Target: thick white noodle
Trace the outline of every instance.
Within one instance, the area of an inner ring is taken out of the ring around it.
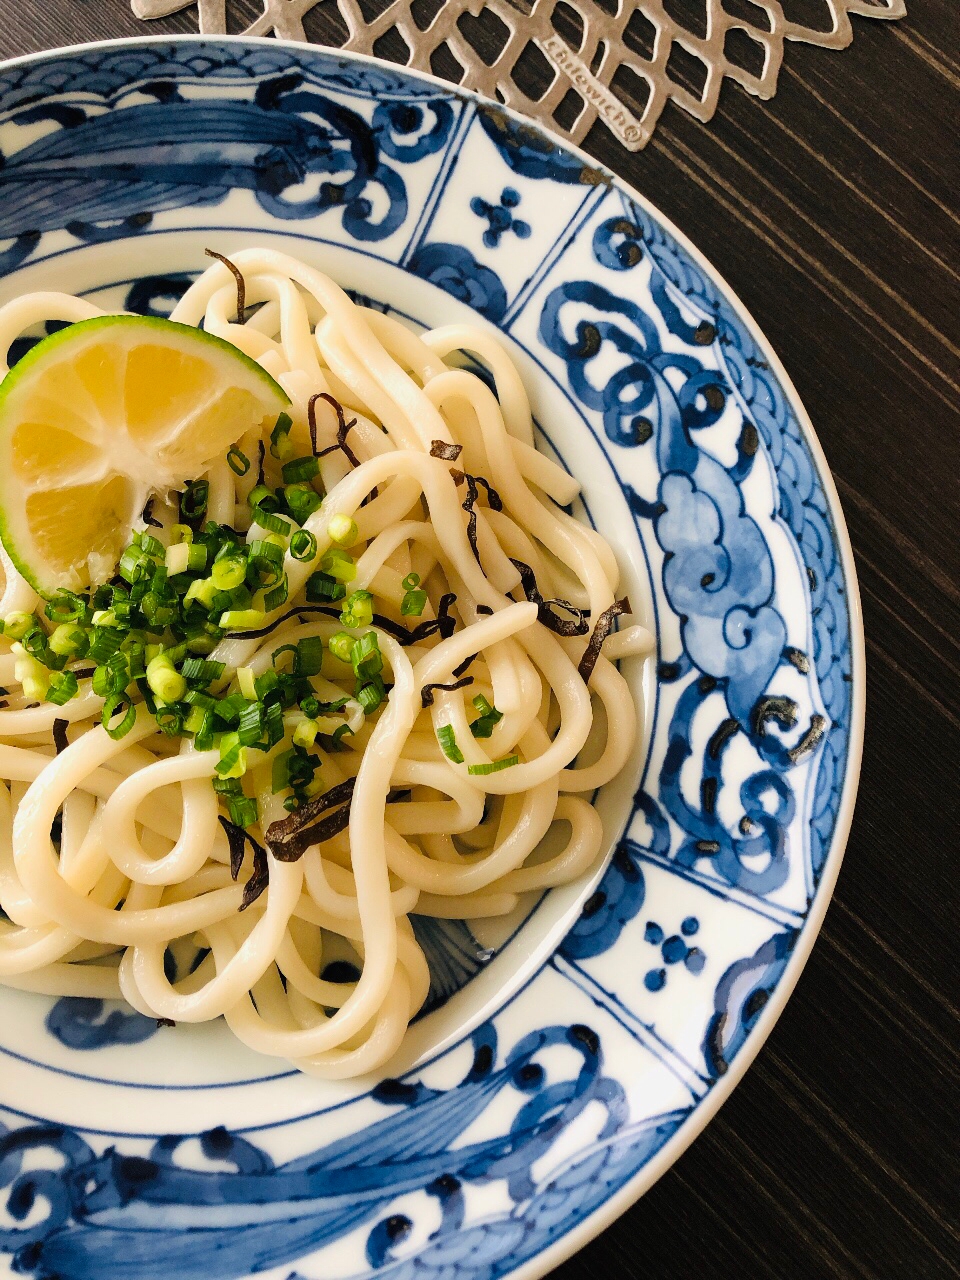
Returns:
[[[327,276],[274,250],[248,249],[234,255],[253,313],[238,324],[236,282],[226,266],[216,262],[188,289],[172,316],[230,341],[278,378],[291,398],[291,439],[300,454],[310,450],[309,404],[319,392],[338,399],[349,422],[349,453],[337,448],[338,415],[328,401],[313,400],[322,474],[323,504],[305,523],[318,548],[308,564],[286,555],[290,610],[331,545],[330,520],[340,514],[357,522],[355,589],[372,591],[389,698],[369,720],[353,696],[353,674],[327,654],[314,688],[323,701],[349,700],[339,714],[351,730],[336,753],[317,747],[323,789],[353,779],[348,828],[312,845],[296,862],[280,861],[265,833],[285,812],[271,785],[273,757],[290,746],[290,733],[268,753],[251,749],[247,792],[258,799],[260,818],[249,834],[267,850],[268,888],[240,910],[254,861],[248,853],[236,883],[212,785],[216,753],[164,738],[142,704],[130,733],[115,742],[99,724],[103,705],[85,677],[67,705],[31,704],[17,681],[17,655],[0,638],[0,983],[46,994],[121,998],[151,1017],[196,1022],[221,1016],[244,1044],[330,1079],[372,1072],[393,1057],[431,981],[411,916],[469,920],[510,913],[524,896],[575,880],[595,865],[604,833],[591,795],[624,768],[637,734],[633,694],[611,660],[649,651],[650,633],[635,624],[612,635],[587,684],[577,668],[596,620],[616,600],[619,572],[614,552],[598,534],[563,511],[579,492],[578,482],[536,449],[530,406],[519,371],[489,330],[460,324],[419,335],[389,316],[358,306]],[[332,614],[268,619],[269,635],[223,639],[213,656],[227,666],[223,690],[243,665],[262,675],[279,647],[344,629]],[[87,301],[49,292],[29,295],[0,309],[0,363],[16,337],[46,320],[78,321],[101,313]],[[208,465],[208,517],[245,531],[254,473],[239,478],[218,458]],[[537,603],[523,601],[516,559],[531,566],[542,598],[563,598],[584,611],[588,626],[572,637],[554,634]],[[0,547],[0,616],[35,609],[46,627],[42,603]],[[454,633],[403,645],[395,632],[438,617],[443,594],[453,593]],[[417,572],[428,599],[421,617],[403,618],[404,577]],[[485,738],[471,733],[480,694],[503,714]],[[327,965],[351,956],[357,980],[330,981]],[[483,478],[471,520],[463,471]],[[456,462],[431,455],[435,442],[462,448]],[[69,729],[67,748],[55,752],[54,721]],[[469,369],[469,359],[483,363],[497,394]],[[280,484],[279,464],[265,453],[266,481]],[[250,432],[238,447],[257,457],[261,439]],[[444,753],[438,737],[452,730],[458,753]],[[542,842],[557,824],[560,838],[545,857]],[[576,764],[593,730],[590,764]],[[469,683],[457,689],[449,686],[469,667]],[[517,763],[483,772],[515,755]]]

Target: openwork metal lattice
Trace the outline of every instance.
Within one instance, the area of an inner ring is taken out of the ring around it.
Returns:
[[[596,120],[602,120],[629,150],[639,150],[648,142],[666,103],[672,100],[703,122],[714,115],[723,79],[730,78],[761,99],[773,97],[787,39],[840,49],[852,40],[851,14],[891,20],[905,15],[906,0],[401,0],[399,0],[258,0],[264,8],[242,33],[302,40],[314,38],[349,51],[373,53],[418,69],[435,72],[515,108],[577,142],[583,139]],[[228,31],[228,0],[131,0],[136,16],[156,19],[197,4],[200,32],[215,34]],[[310,15],[321,21],[317,32],[304,29]]]

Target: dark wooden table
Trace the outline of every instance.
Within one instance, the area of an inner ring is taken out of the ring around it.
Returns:
[[[959,1274],[956,997],[960,785],[960,527],[957,496],[960,473],[960,217],[960,20],[956,0],[912,0],[910,16],[898,24],[855,19],[854,45],[840,53],[790,45],[776,98],[765,104],[728,85],[715,121],[705,126],[670,107],[646,151],[629,156],[604,132],[594,131],[587,148],[647,195],[698,244],[744,300],[781,356],[812,416],[839,487],[857,556],[866,627],[869,674],[866,749],[857,812],[837,892],[811,960],[767,1046],[716,1120],[639,1204],[556,1274],[563,1280],[599,1275],[691,1280],[944,1280]],[[0,56],[145,31],[124,0],[0,0]],[[185,12],[145,28],[158,34],[195,30],[195,14]],[[826,10],[825,0],[790,0],[796,11]],[[239,0],[236,16],[257,10],[253,0]]]

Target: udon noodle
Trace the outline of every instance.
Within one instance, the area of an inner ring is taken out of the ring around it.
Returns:
[[[614,615],[619,573],[611,546],[567,511],[580,486],[536,447],[529,403],[518,371],[488,329],[458,323],[417,335],[395,319],[356,304],[327,276],[277,252],[250,248],[232,258],[245,283],[247,319],[237,315],[237,283],[226,264],[217,261],[188,289],[171,317],[222,337],[262,365],[288,392],[295,445],[319,455],[322,504],[305,522],[320,555],[330,547],[329,523],[341,514],[357,522],[354,588],[371,592],[388,697],[367,717],[341,667],[327,658],[313,682],[319,699],[339,700],[351,731],[316,748],[324,795],[346,796],[350,817],[291,861],[266,833],[289,816],[271,785],[271,761],[291,738],[253,756],[244,784],[260,806],[250,845],[265,854],[259,870],[248,855],[239,868],[212,782],[218,753],[163,734],[142,701],[127,736],[114,741],[100,724],[102,702],[82,675],[77,696],[63,707],[33,702],[18,683],[10,640],[0,639],[0,907],[0,983],[45,994],[124,999],[149,1018],[192,1023],[222,1016],[242,1043],[320,1077],[341,1078],[371,1071],[391,1058],[428,993],[430,977],[410,916],[471,920],[511,913],[522,898],[574,880],[596,864],[604,834],[591,796],[624,767],[638,730],[634,698],[614,660],[650,647],[644,627],[627,626],[600,643]],[[334,609],[297,611],[311,567],[286,554],[289,600],[255,635],[226,636],[211,657],[226,664],[225,689],[239,667],[266,673],[279,647],[343,631]],[[0,352],[40,320],[78,321],[101,313],[90,302],[49,293],[29,295],[0,309]],[[240,477],[221,459],[209,471],[208,518],[243,531],[254,473]],[[31,612],[42,603],[2,552],[5,577],[0,613]],[[427,598],[421,618],[403,617],[404,583],[418,577]],[[487,736],[473,736],[471,718],[476,698],[501,714]],[[331,981],[320,976],[333,959],[354,963],[356,981]],[[161,542],[178,515],[160,500],[154,510]],[[266,888],[242,911],[252,876],[266,872]],[[279,466],[265,451],[265,483],[278,484]],[[256,458],[262,441],[245,437],[238,448]],[[480,768],[517,756],[511,767]]]

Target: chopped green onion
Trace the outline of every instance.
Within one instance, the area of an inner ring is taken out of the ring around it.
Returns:
[[[93,613],[92,622],[95,627],[116,627],[120,625],[114,610],[111,608],[98,610]]]
[[[212,606],[214,596],[217,590],[211,578],[196,579],[191,583],[183,598],[184,607],[195,601],[209,611]]]
[[[332,541],[340,546],[352,546],[358,541],[359,531],[356,521],[342,513],[332,516],[327,528],[327,532]]]
[[[115,628],[104,628],[96,627],[93,631],[87,656],[96,663],[106,662],[119,648],[122,642],[122,638]]]
[[[314,559],[317,553],[317,545],[316,538],[308,531],[301,529],[293,534],[290,543],[290,552],[294,559],[304,562]]]
[[[204,724],[206,716],[210,713],[205,708],[199,705],[194,705],[191,709],[184,723],[184,731],[189,734],[195,734],[199,733]]]
[[[261,703],[255,702],[246,704],[240,715],[237,731],[240,744],[244,746],[251,746],[257,743],[260,739],[263,727],[263,707]]]
[[[247,609],[245,610],[230,610],[223,613],[219,620],[219,625],[224,631],[257,629],[263,624],[266,615],[263,611],[255,609]]]
[[[295,675],[309,677],[319,674],[322,666],[323,648],[322,637],[307,637],[298,642],[296,647],[297,655],[294,668]]]
[[[192,530],[187,524],[176,523],[170,527],[169,531],[171,540],[171,544],[184,543],[189,544],[193,542],[194,535]]]
[[[64,589],[60,589],[54,599],[47,603],[45,610],[47,618],[54,623],[61,624],[80,621],[85,618],[87,609],[86,602],[79,596]]]
[[[298,653],[297,646],[292,644],[284,644],[272,652],[271,659],[275,669],[278,665],[278,660],[283,654],[288,652],[293,655],[291,667],[291,671],[295,669],[298,658]]]
[[[356,567],[353,558],[339,547],[333,547],[321,558],[321,569],[328,574],[343,583],[351,582],[356,576]]]
[[[187,568],[191,571],[196,571],[204,569],[207,563],[207,548],[199,544],[190,544],[188,554],[188,559]]]
[[[285,484],[293,484],[310,481],[319,474],[320,468],[318,459],[312,455],[307,455],[284,463],[282,467],[282,476]]]
[[[445,724],[436,729],[436,735],[444,755],[454,763],[464,763],[464,757],[456,742],[455,731],[452,725]]]
[[[227,453],[227,462],[233,472],[240,477],[245,476],[250,470],[250,460],[235,444]]]
[[[268,670],[254,680],[255,692],[253,696],[258,699],[263,699],[279,687],[279,678],[273,670]],[[241,671],[246,669],[240,668],[237,673],[239,678]],[[244,691],[243,683],[241,679],[241,691]]]
[[[387,695],[381,676],[377,675],[370,682],[358,685],[355,695],[356,699],[361,705],[365,715],[369,715],[378,708]]]
[[[184,701],[191,706],[196,706],[206,710],[212,710],[219,705],[217,699],[212,695],[201,690],[189,690],[184,696]]]
[[[368,626],[372,623],[372,602],[373,598],[370,592],[361,590],[352,593],[346,600],[340,616],[340,621],[344,626],[358,628]]]
[[[244,796],[236,796],[228,799],[228,807],[231,821],[239,827],[246,828],[255,824],[260,817],[257,798]]]
[[[181,512],[189,519],[195,519],[204,513],[207,508],[209,492],[209,483],[205,480],[198,480],[188,484],[181,496],[180,501]]]
[[[402,586],[405,591],[409,591],[413,590],[419,586],[421,581],[420,575],[414,572],[410,572],[402,581]]]
[[[68,657],[81,655],[86,650],[88,642],[88,634],[83,628],[67,623],[60,623],[50,636],[48,642],[49,648],[57,655]]]
[[[256,701],[258,697],[253,669],[248,666],[237,668],[236,675],[240,692],[248,701]]]
[[[117,654],[106,664],[97,666],[94,671],[92,679],[92,690],[96,696],[106,698],[112,694],[122,692],[128,683],[128,674],[125,660],[122,654]],[[115,659],[120,659],[118,664]]]
[[[125,550],[118,564],[118,572],[126,581],[132,584],[145,575],[149,568],[149,562],[140,549],[134,547]]]
[[[481,776],[491,774],[517,765],[519,761],[519,755],[512,755],[498,761],[467,765],[467,773],[474,776]]]
[[[272,793],[276,794],[290,786],[290,766],[296,755],[292,749],[277,755],[274,759],[272,767]]]
[[[283,720],[283,708],[279,702],[274,702],[266,706],[264,713],[264,727],[269,748],[273,746],[283,739],[285,731]]]
[[[4,634],[13,640],[21,640],[35,624],[35,618],[33,614],[20,611],[13,611],[4,617]]]
[[[176,671],[168,652],[162,652],[149,661],[146,668],[146,680],[154,695],[165,703],[175,702],[181,699],[187,691],[186,679]]]
[[[214,709],[217,716],[228,723],[236,723],[243,712],[249,704],[242,694],[233,693],[215,703]]]
[[[214,745],[214,713],[208,710],[204,714],[200,727],[195,730],[194,746],[199,751],[211,750]]]
[[[287,485],[284,490],[284,499],[289,510],[298,524],[303,525],[312,513],[320,508],[322,501],[321,497],[307,484]]]
[[[78,683],[76,675],[72,672],[55,672],[50,677],[50,683],[46,696],[46,700],[58,706],[64,705],[78,694]]]
[[[216,772],[222,777],[241,777],[246,771],[246,749],[241,745],[238,733],[223,734],[220,745],[220,756],[215,768]]]
[[[250,562],[263,560],[275,565],[282,565],[284,557],[283,545],[271,539],[257,539],[250,544],[249,551]]]
[[[217,590],[228,591],[243,584],[246,576],[247,565],[244,559],[237,557],[225,557],[214,562],[211,572],[212,581]]]
[[[189,566],[190,553],[193,548],[185,543],[177,543],[167,548],[165,558],[165,564],[170,575],[174,576],[186,572]]]
[[[292,420],[286,412],[281,412],[273,429],[270,436],[270,455],[279,461],[289,457],[293,449],[292,443],[289,439],[289,434],[292,427]]]
[[[284,575],[279,583],[265,594],[264,601],[264,606],[265,612],[270,613],[281,607],[287,601],[289,589],[286,575]]]
[[[351,664],[354,642],[354,638],[345,632],[339,632],[330,637],[328,644],[329,652],[337,659],[346,664]]]
[[[266,510],[263,505],[252,507],[254,519],[259,526],[273,533],[283,536],[289,535],[291,527],[288,521]]]
[[[155,716],[158,727],[164,734],[171,737],[179,735],[184,728],[185,720],[182,709],[176,706],[158,707]]]
[[[350,657],[354,672],[359,679],[368,680],[380,673],[383,668],[383,659],[379,647],[377,632],[371,631],[364,634],[353,644]]]
[[[185,679],[207,684],[220,679],[223,675],[225,670],[225,663],[218,661],[211,661],[198,658],[187,658],[181,666],[181,673]]]
[[[101,715],[101,723],[110,738],[114,740],[120,740],[133,728],[136,718],[136,711],[129,698],[124,693],[114,693],[105,702]],[[124,713],[118,722],[113,719],[125,709]]]
[[[141,535],[140,544],[140,548],[144,556],[153,559],[162,559],[165,553],[165,549],[162,543],[152,535],[144,531]]]
[[[402,616],[421,616],[427,603],[427,594],[425,590],[408,589],[402,599],[400,612]]]
[[[16,644],[13,649],[16,656],[15,665],[15,677],[21,684],[25,695],[32,701],[41,701],[45,699],[50,683],[50,673],[39,661],[24,650],[22,645]]]
[[[306,718],[297,725],[292,736],[293,743],[299,746],[306,747],[313,745],[318,732],[318,726],[315,720]]]
[[[306,598],[308,602],[313,603],[343,599],[346,594],[345,586],[329,575],[321,571],[316,571],[307,579],[306,588]]]
[[[473,704],[481,716],[471,724],[471,732],[475,738],[489,738],[492,734],[494,726],[503,718],[503,714],[490,704],[488,700],[482,695],[477,695],[473,700]]]
[[[239,779],[231,778],[223,778],[216,776],[211,779],[211,784],[214,791],[219,795],[238,796],[243,794],[242,785]]]

